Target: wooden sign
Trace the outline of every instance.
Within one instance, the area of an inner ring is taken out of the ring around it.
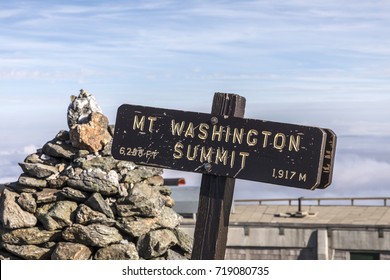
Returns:
[[[225,254],[231,208],[236,178],[258,181],[306,189],[325,188],[331,183],[336,141],[336,136],[331,130],[304,126],[248,119],[243,119],[245,108],[245,98],[235,94],[215,93],[210,114],[198,113],[130,105],[122,105],[118,110],[112,149],[113,157],[120,160],[128,160],[140,164],[186,171],[203,172],[202,177],[192,253],[192,259],[197,260],[224,259]]]
[[[336,139],[337,139],[336,135],[332,130],[328,129],[324,129],[324,130],[327,134],[325,152],[323,164],[321,177],[321,181],[318,187],[316,187],[320,189],[324,189],[326,188],[331,184],[333,171],[334,162],[336,147]]]
[[[114,158],[131,161],[140,164],[178,170],[203,173],[255,181],[306,189],[325,188],[330,182],[331,172],[325,172],[331,170],[332,162],[325,153],[327,149],[332,153],[334,147],[326,143],[335,142],[335,136],[330,131],[315,127],[290,124],[209,114],[131,105],[123,105],[118,109],[112,151]]]

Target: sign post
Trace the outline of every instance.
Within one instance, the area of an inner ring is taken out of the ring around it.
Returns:
[[[245,98],[235,94],[215,93],[212,107],[211,114],[173,110],[132,105],[121,105],[118,110],[112,147],[112,154],[115,159],[132,161],[137,164],[184,171],[203,173],[201,186],[192,259],[224,259],[230,212],[236,178],[312,190],[327,188],[331,182],[336,143],[336,136],[330,129],[250,119],[244,119]]]
[[[235,185],[235,179],[224,176],[208,175],[204,174],[202,177],[194,239],[192,255],[192,260],[223,260],[225,255],[228,231],[229,221]],[[237,95],[231,94],[215,93],[212,108],[212,114],[218,116],[231,116],[243,118],[245,110],[245,98]]]

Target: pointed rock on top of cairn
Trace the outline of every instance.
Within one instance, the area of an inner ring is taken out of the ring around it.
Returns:
[[[67,117],[68,125],[70,129],[77,124],[83,124],[87,123],[92,112],[103,113],[100,107],[97,103],[93,95],[82,89],[81,89],[78,97],[73,95],[71,97],[71,102],[68,108]]]
[[[90,151],[95,153],[103,149],[105,145],[111,141],[112,137],[109,132],[108,127],[108,119],[102,112],[94,97],[82,89],[78,97],[74,96],[71,97],[71,103],[68,108],[67,118],[70,130],[69,134],[71,143],[73,147]]]

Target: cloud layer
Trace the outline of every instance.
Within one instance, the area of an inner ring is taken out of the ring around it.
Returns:
[[[344,0],[316,1],[295,0],[291,1],[252,0],[238,1],[114,1],[16,1],[0,2],[0,118],[6,121],[0,122],[0,151],[1,177],[3,181],[17,177],[19,171],[15,162],[22,160],[23,148],[32,144],[39,147],[52,138],[61,129],[66,129],[66,108],[71,94],[76,94],[81,87],[93,92],[112,124],[115,120],[116,109],[124,103],[203,112],[210,112],[213,92],[234,92],[247,98],[246,117],[332,128],[339,137],[334,185],[323,194],[386,193],[387,189],[389,161],[390,112],[388,108],[390,103],[390,37],[385,35],[390,33],[390,4],[385,1]],[[253,190],[260,196],[282,196],[301,193],[295,190],[240,181],[237,196],[250,195]],[[200,178],[189,174],[189,181],[197,182]]]

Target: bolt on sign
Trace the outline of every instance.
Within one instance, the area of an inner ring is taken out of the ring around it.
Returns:
[[[312,190],[329,186],[331,182],[336,140],[336,136],[330,129],[267,121],[224,116],[218,116],[210,114],[131,105],[123,105],[118,108],[112,150],[112,154],[116,159],[132,161],[138,164],[177,170],[195,172],[268,183]]]

